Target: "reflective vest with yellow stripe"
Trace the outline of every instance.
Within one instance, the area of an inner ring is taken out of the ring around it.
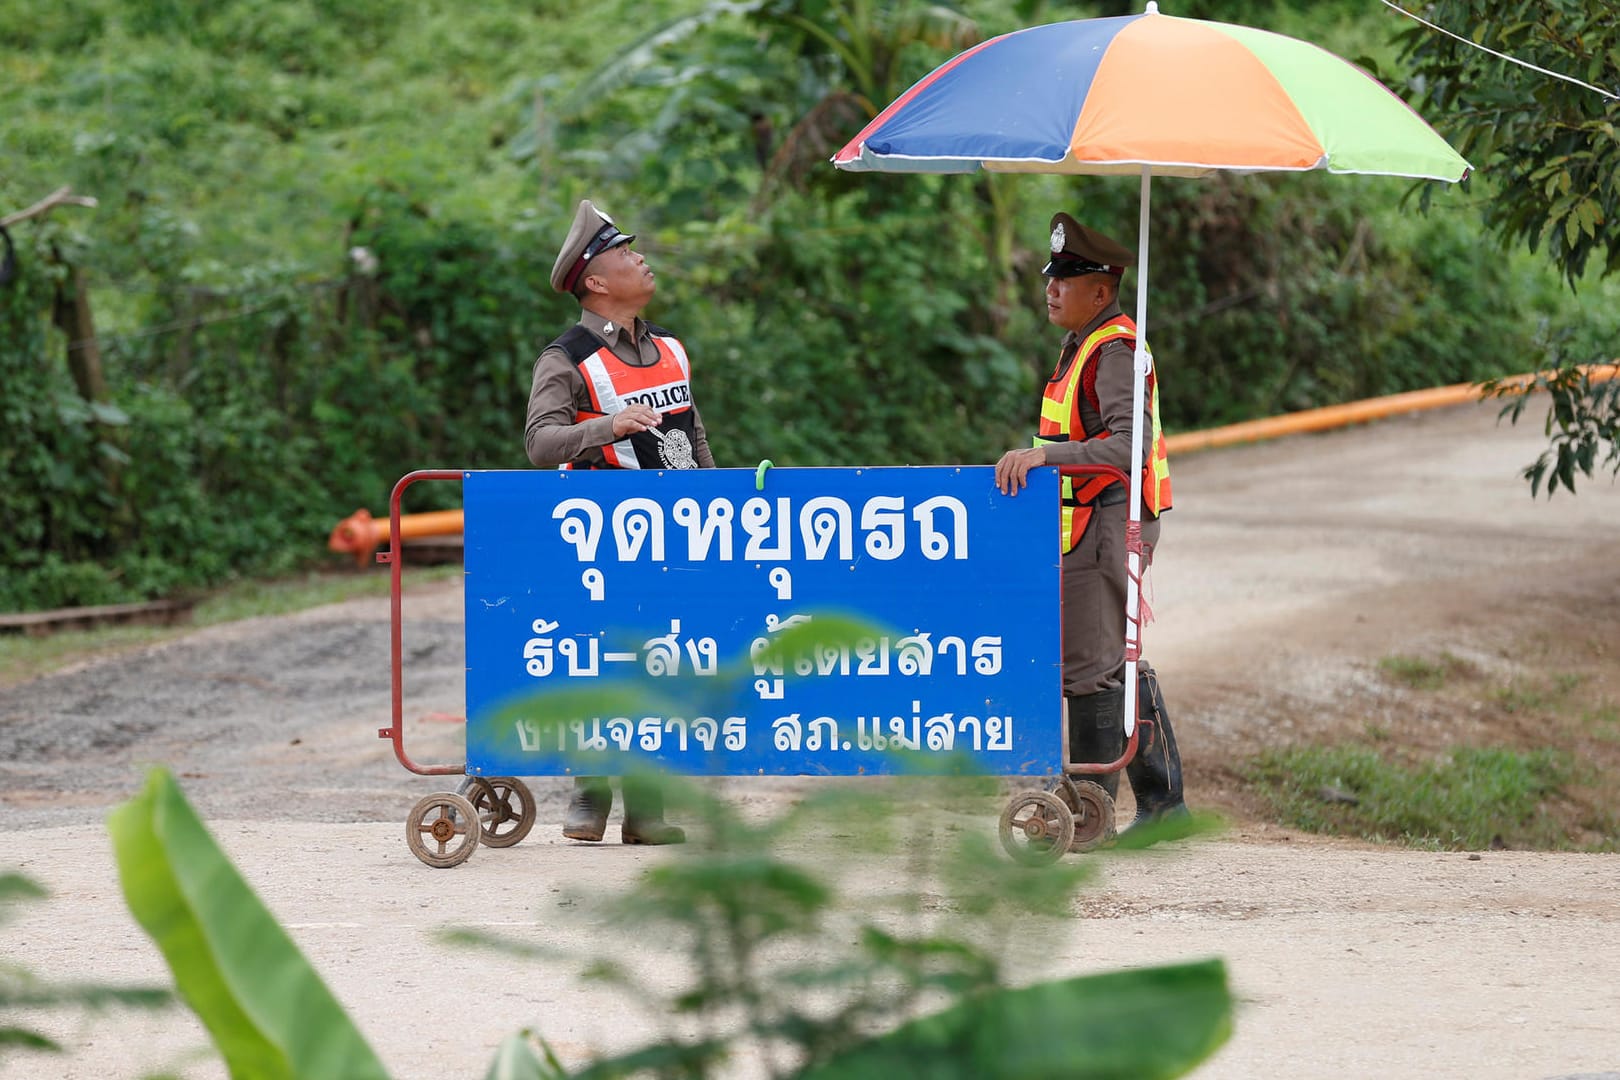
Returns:
[[[1135,322],[1123,314],[1109,320],[1085,337],[1065,372],[1061,361],[1044,391],[1039,428],[1034,440],[1035,447],[1072,440],[1109,437],[1111,433],[1103,429],[1089,435],[1085,432],[1080,411],[1082,395],[1100,417],[1101,411],[1095,388],[1095,365],[1103,344],[1121,338],[1134,350],[1136,331]],[[1144,385],[1151,419],[1151,441],[1145,451],[1142,482],[1144,510],[1155,517],[1172,504],[1166,443],[1160,424],[1156,375],[1151,366]],[[1107,488],[1118,485],[1106,477],[1063,477],[1061,490],[1062,510],[1062,552],[1068,553],[1080,542],[1098,500]]]

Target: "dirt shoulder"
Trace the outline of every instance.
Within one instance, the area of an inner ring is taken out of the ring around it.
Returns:
[[[1497,427],[1493,408],[1461,407],[1366,427],[1188,458],[1176,475],[1178,502],[1189,508],[1156,566],[1159,622],[1148,630],[1147,647],[1188,719],[1182,739],[1200,801],[1252,821],[1260,809],[1238,774],[1241,761],[1265,747],[1375,740],[1418,758],[1458,746],[1559,747],[1610,772],[1620,772],[1620,575],[1613,544],[1620,531],[1620,487],[1608,478],[1584,484],[1579,496],[1532,500],[1515,473],[1541,450],[1539,430]],[[1390,660],[1431,662],[1447,670],[1441,687],[1412,687],[1381,668]],[[1614,801],[1585,791],[1582,804],[1550,808],[1577,830]]]
[[[1325,840],[1266,825],[1241,777],[1242,761],[1263,747],[1365,738],[1372,729],[1417,755],[1475,741],[1563,745],[1594,761],[1617,752],[1620,585],[1612,547],[1620,526],[1620,488],[1606,479],[1533,503],[1515,473],[1540,450],[1539,428],[1497,428],[1489,407],[1455,409],[1334,433],[1199,454],[1173,462],[1177,499],[1151,579],[1147,653],[1161,672],[1186,759],[1190,802],[1223,811],[1234,823],[1227,835],[1107,863],[1102,881],[1019,962],[1030,977],[1210,955],[1226,957],[1241,1003],[1234,1040],[1198,1077],[1403,1075],[1524,1078],[1620,1070],[1619,857],[1517,852],[1417,853]],[[451,922],[501,928],[530,940],[586,948],[612,938],[601,925],[567,918],[667,853],[566,843],[555,833],[567,782],[536,781],[541,824],[515,849],[484,850],[455,871],[427,870],[405,849],[403,815],[419,795],[449,784],[405,772],[375,732],[390,723],[387,602],[368,600],[200,631],[157,647],[126,651],[0,691],[0,799],[16,845],[10,863],[49,885],[54,897],[0,932],[8,959],[53,976],[163,981],[162,962],[122,909],[101,818],[137,788],[146,762],[169,764],[225,845],[401,1077],[480,1076],[502,1034],[537,1024],[570,1060],[626,1039],[624,1006],[579,983],[568,965],[540,967],[446,948],[432,933]],[[460,762],[461,608],[455,585],[436,585],[407,599],[406,743],[419,761]],[[186,1077],[220,1076],[217,1063],[190,1058],[205,1040],[186,1014],[43,1019],[76,1053],[54,1074],[101,1078],[164,1068]],[[720,788],[749,811],[767,815],[803,794],[811,780],[728,780]],[[1457,675],[1437,692],[1404,686],[1379,668],[1389,656],[1455,658]],[[35,1076],[21,1057],[0,1059],[0,1076]],[[964,815],[962,828],[994,828],[994,821]]]

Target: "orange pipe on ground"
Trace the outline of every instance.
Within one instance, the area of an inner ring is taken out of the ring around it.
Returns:
[[[1201,431],[1179,433],[1166,436],[1167,448],[1171,453],[1182,453],[1329,429],[1403,414],[1482,400],[1483,396],[1478,383],[1461,383],[1290,413]],[[1620,376],[1620,364],[1586,366],[1583,370],[1591,383],[1604,382]],[[1503,379],[1504,387],[1523,387],[1537,376],[1528,374]]]
[[[362,508],[339,523],[329,536],[328,548],[335,552],[355,554],[358,564],[364,565],[371,561],[374,553],[389,540],[390,526],[388,518],[374,519],[366,509]],[[459,535],[463,532],[464,515],[461,509],[401,515],[400,533],[401,541],[430,536]]]
[[[1478,383],[1462,383],[1302,411],[1200,431],[1167,435],[1167,449],[1173,453],[1182,453],[1323,430],[1409,413],[1482,400],[1483,396]],[[328,548],[335,552],[353,553],[363,566],[389,538],[389,520],[375,519],[362,508],[338,524],[329,537]],[[401,539],[462,534],[464,521],[462,510],[401,515]],[[1587,366],[1583,369],[1590,382],[1597,383],[1620,377],[1620,363]],[[1524,386],[1535,378],[1534,373],[1503,379],[1504,387]]]

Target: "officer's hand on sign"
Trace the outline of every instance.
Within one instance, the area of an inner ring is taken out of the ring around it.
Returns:
[[[612,429],[615,437],[620,437],[648,430],[661,424],[662,416],[658,411],[645,404],[632,404],[614,415]]]
[[[1031,469],[1046,464],[1046,452],[1043,446],[1008,451],[1000,458],[995,467],[995,483],[1003,494],[1015,494],[1026,486],[1027,475]]]

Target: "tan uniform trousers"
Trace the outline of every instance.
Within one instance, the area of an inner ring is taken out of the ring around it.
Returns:
[[[1063,695],[1071,698],[1123,686],[1127,558],[1125,539],[1128,505],[1122,502],[1095,509],[1079,544],[1062,559],[1061,576],[1062,614]],[[1141,521],[1144,552],[1142,571],[1149,565],[1160,534],[1160,522],[1154,518]]]

